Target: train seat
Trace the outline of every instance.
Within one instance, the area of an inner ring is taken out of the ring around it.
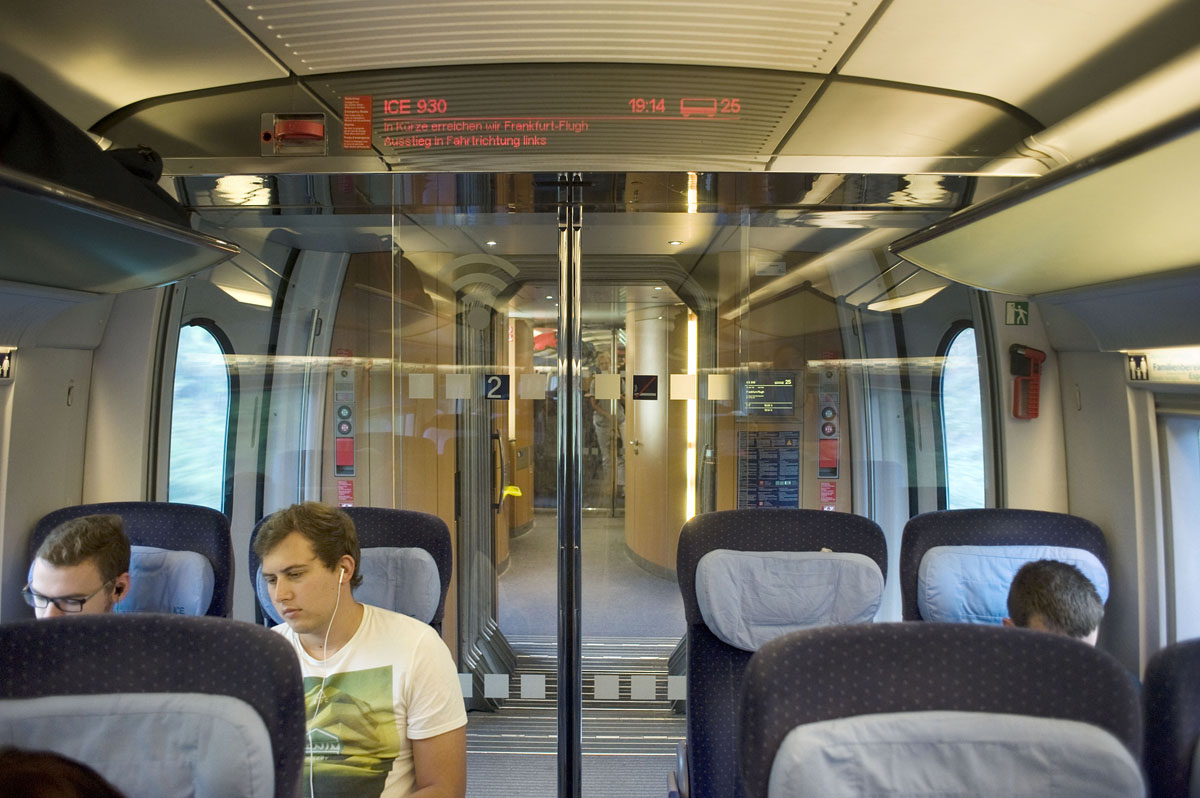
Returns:
[[[1145,672],[1143,699],[1146,720],[1145,753],[1144,760],[1152,798],[1195,798],[1200,795],[1200,640],[1190,640],[1161,649],[1150,659]]]
[[[1140,767],[1142,725],[1137,690],[1121,665],[1105,652],[1065,637],[1026,630],[977,625],[888,623],[815,629],[786,635],[767,644],[750,660],[745,677],[740,719],[739,767],[748,798],[837,798],[841,796],[1047,795],[1138,796],[1145,794]]]
[[[30,542],[30,569],[34,553],[52,529],[70,519],[93,514],[111,514],[121,516],[131,545],[130,592],[115,605],[116,612],[164,612],[176,614],[229,617],[232,610],[232,548],[229,522],[225,515],[213,509],[194,505],[162,502],[111,502],[72,506],[49,513],[36,523]]]
[[[998,624],[1007,616],[1007,594],[1014,574],[1025,562],[1041,559],[1055,559],[1076,565],[1093,583],[1105,603],[1109,593],[1107,546],[1102,532],[1095,524],[1076,516],[1044,511],[991,508],[937,511],[915,516],[906,523],[902,537],[899,565],[903,620]]]
[[[360,544],[363,581],[353,592],[356,600],[409,615],[431,625],[440,633],[452,567],[452,551],[449,531],[444,521],[434,515],[408,510],[367,507],[348,507],[343,509],[354,523]],[[259,607],[263,615],[275,624],[282,622],[271,601],[262,574],[261,561],[253,549],[254,541],[265,519],[256,524],[251,537],[249,565]]]
[[[744,670],[754,651],[780,634],[820,625],[871,621],[882,601],[887,564],[886,542],[881,529],[871,520],[851,514],[797,509],[746,509],[713,512],[693,517],[681,529],[676,566],[687,624],[687,743],[676,769],[670,776],[670,792],[702,798],[732,798],[741,794],[735,767],[737,702]]]
[[[144,614],[87,616],[57,621],[22,621],[0,626],[0,684],[0,747],[52,751],[91,766],[127,796],[207,796],[229,798],[290,798],[299,794],[304,750],[305,714],[299,666],[293,651],[281,637],[255,626],[216,618]]]

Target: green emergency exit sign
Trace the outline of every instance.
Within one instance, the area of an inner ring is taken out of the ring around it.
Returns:
[[[1005,306],[1005,324],[1009,326],[1028,326],[1029,322],[1029,301],[1006,301]]]

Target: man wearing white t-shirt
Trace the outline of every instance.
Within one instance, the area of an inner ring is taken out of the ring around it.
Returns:
[[[261,528],[254,542],[272,602],[286,623],[274,628],[295,648],[303,675],[308,722],[304,794],[313,798],[341,796],[463,798],[466,785],[466,716],[456,669],[447,647],[430,626],[400,614],[356,602],[350,590],[363,580],[357,570],[360,554],[354,523],[343,511],[310,501],[276,512]]]

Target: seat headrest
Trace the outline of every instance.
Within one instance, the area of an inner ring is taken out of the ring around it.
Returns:
[[[88,764],[126,795],[152,795],[167,798],[216,794],[228,798],[273,798],[276,772],[271,736],[261,716],[245,701],[226,695],[150,692],[146,693],[104,693],[93,695],[61,695],[5,700],[0,715],[0,745],[15,744],[30,750],[48,750]]]
[[[856,553],[778,551],[762,552],[716,549],[702,556],[696,568],[696,596],[704,622],[715,636],[727,644],[746,651],[755,651],[767,642],[783,634],[817,626],[866,622],[873,619],[881,603],[884,587],[883,572],[872,558]]]
[[[214,587],[214,575],[212,565],[207,558],[197,552],[171,550],[145,546],[131,546],[130,592],[115,604],[114,610],[118,612],[163,612],[184,615],[205,615],[211,603]]]
[[[1069,547],[1028,545],[974,546],[939,546],[931,548],[923,555],[918,572],[917,600],[921,616],[925,621],[999,624],[1008,616],[1007,598],[1014,574],[1027,562],[1045,559],[1062,561],[1075,566],[1093,583],[1103,603],[1107,601],[1109,590],[1107,572],[1097,557],[1087,550]]]
[[[1121,742],[1104,729],[1080,721],[982,712],[928,711],[859,715],[797,726],[785,737],[774,756],[768,787],[769,798],[847,798],[851,796],[1042,795],[1086,795],[1098,798],[1122,798],[1145,795],[1139,764]]]
[[[359,602],[402,613],[427,623],[431,623],[441,599],[441,583],[437,564],[428,550],[418,547],[373,547],[360,550],[362,582],[352,593]],[[255,584],[256,594],[265,614],[276,624],[284,622],[272,603],[260,566],[256,573]]]
[[[426,623],[431,623],[442,596],[439,572],[434,558],[426,549],[417,547],[379,547],[361,550],[363,583],[354,590],[354,596],[360,602],[390,609],[410,616]]]

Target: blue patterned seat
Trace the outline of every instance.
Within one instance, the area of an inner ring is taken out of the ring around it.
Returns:
[[[1006,616],[1003,608],[1012,574],[1021,563],[1033,559],[1065,559],[1072,562],[1075,556],[1096,562],[1092,573],[1098,573],[1101,579],[1094,578],[1084,563],[1077,563],[1094,582],[1103,581],[1097,587],[1103,600],[1107,595],[1107,545],[1102,531],[1093,523],[1077,516],[1053,512],[1017,509],[982,508],[928,512],[911,518],[904,527],[899,558],[899,576],[904,620],[925,620],[921,609],[922,597],[919,587],[922,564],[931,551],[947,552],[949,547],[957,547],[962,551],[1013,552],[1008,565],[990,567],[993,574],[1006,575],[995,584],[969,584],[964,580],[959,588],[964,594],[973,591],[990,591],[991,596],[975,596],[976,605],[992,605],[992,615]],[[954,620],[967,621],[966,616]]]
[[[687,731],[686,772],[674,774],[683,791],[694,798],[733,798],[742,794],[736,771],[736,719],[742,676],[753,652],[725,642],[707,625],[697,593],[697,572],[702,559],[712,552],[726,550],[738,553],[757,552],[831,552],[861,555],[878,567],[880,590],[887,571],[887,548],[882,530],[871,520],[851,514],[799,509],[742,509],[708,513],[691,518],[681,529],[677,558],[677,572],[687,624]]]
[[[133,546],[180,552],[195,552],[207,559],[212,571],[212,597],[206,612],[196,613],[219,617],[230,617],[232,610],[232,547],[229,522],[225,515],[213,509],[194,505],[162,502],[110,502],[71,506],[51,512],[38,521],[30,539],[30,559],[50,531],[65,521],[85,515],[110,514],[122,516],[126,535]],[[141,610],[172,612],[172,607],[137,607]],[[139,553],[135,547],[133,566],[136,570]],[[138,579],[135,569],[132,580]]]
[[[353,593],[360,600],[412,616],[430,624],[441,634],[446,598],[452,573],[452,549],[449,529],[439,517],[418,511],[369,507],[342,507],[354,523],[363,559],[360,565],[366,579]],[[250,539],[249,568],[251,581],[256,587],[257,609],[260,618],[268,618],[276,624],[281,622],[269,600],[261,573],[261,561],[252,547],[265,518],[256,523]],[[428,588],[417,595],[405,591],[380,593],[379,586],[370,583],[387,580],[389,570],[405,568],[405,576],[419,580]]]
[[[1035,631],[978,625],[890,623],[815,629],[783,636],[762,647],[747,666],[740,715],[739,766],[750,798],[805,794],[808,785],[821,783],[823,769],[856,782],[841,791],[822,785],[823,795],[925,795],[929,785],[945,784],[939,771],[964,753],[957,775],[969,785],[937,794],[1009,794],[1006,778],[1032,789],[1018,794],[1081,795],[1142,794],[1139,760],[1142,742],[1141,715],[1136,688],[1124,668],[1105,652],[1069,638]],[[927,722],[960,724],[928,749],[906,738],[888,739],[876,750],[871,724],[895,722],[897,718],[917,726]],[[1012,724],[1048,733],[1046,743],[1049,753],[1031,754],[1035,766],[994,774],[981,772],[1003,761],[1007,750],[1039,745],[1042,739],[1019,736],[1001,745],[988,737],[999,729],[1010,730]],[[792,755],[815,742],[816,756],[797,760],[808,768],[795,791],[783,790]],[[1078,792],[1063,792],[1061,785],[1068,777],[1087,780],[1091,786]],[[828,740],[851,725],[858,737],[839,747]],[[1077,755],[1086,743],[1097,742],[1100,754]],[[1037,762],[1050,772],[1039,774]]]
[[[1196,769],[1198,748],[1200,744],[1200,640],[1190,640],[1161,649],[1150,659],[1145,672],[1143,697],[1146,723],[1145,764],[1152,798],[1188,798],[1199,793],[1192,785],[1200,783],[1200,775]]]
[[[305,713],[299,664],[292,649],[280,636],[254,625],[224,619],[153,614],[111,615],[19,622],[0,626],[0,744],[35,750],[51,750],[89,765],[129,796],[219,795],[225,798],[293,798],[298,795],[304,750]]]

